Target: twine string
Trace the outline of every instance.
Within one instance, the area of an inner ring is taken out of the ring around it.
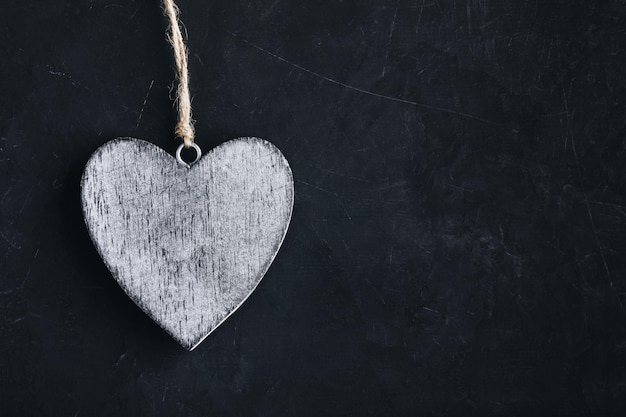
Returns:
[[[178,112],[178,121],[175,130],[175,134],[182,139],[185,148],[191,147],[194,142],[195,132],[193,124],[189,86],[188,61],[188,55],[187,48],[183,40],[179,22],[179,9],[173,0],[163,0],[164,13],[169,18],[168,40],[173,49],[175,59],[178,83],[175,101]]]

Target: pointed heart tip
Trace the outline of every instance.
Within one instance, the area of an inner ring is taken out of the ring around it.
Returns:
[[[200,336],[196,335],[193,339],[185,338],[185,335],[176,334],[164,328],[169,335],[183,348],[187,351],[190,352],[197,348],[209,335],[214,329],[210,330],[206,335]]]
[[[196,342],[184,341],[177,338],[174,338],[179,345],[187,351],[191,352],[192,351],[197,347],[198,347],[204,338],[201,340]]]

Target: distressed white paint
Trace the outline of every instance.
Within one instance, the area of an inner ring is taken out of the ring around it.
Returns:
[[[183,166],[162,149],[142,140],[125,138],[111,141],[96,150],[86,165],[82,181],[82,205],[87,227],[98,251],[120,286],[144,311],[184,347],[190,350],[195,347],[241,305],[256,287],[271,264],[283,240],[291,217],[294,194],[292,173],[286,160],[279,150],[271,144],[258,138],[242,138],[229,141],[213,149],[190,168]]]

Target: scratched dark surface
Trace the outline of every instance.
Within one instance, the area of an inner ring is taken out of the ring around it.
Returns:
[[[91,244],[81,216],[78,181],[89,155],[104,142],[122,135],[147,139],[173,153],[178,143],[172,137],[175,116],[169,96],[173,67],[158,1],[4,1],[0,19],[0,416],[152,416],[401,415],[426,416],[621,415],[626,405],[626,141],[626,4],[622,1],[423,0],[341,1],[178,1],[189,37],[191,82],[199,145],[207,149],[236,136],[258,136],[274,142],[289,160],[295,176],[296,198],[293,221],[282,249],[257,291],[234,316],[189,354],[144,315],[115,283]]]

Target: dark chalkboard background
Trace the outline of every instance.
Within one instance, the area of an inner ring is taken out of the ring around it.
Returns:
[[[279,255],[258,289],[244,306],[192,353],[185,352],[127,298],[101,262],[88,237],[79,206],[79,179],[89,155],[106,141],[122,135],[147,139],[173,153],[178,144],[172,134],[176,116],[170,98],[174,62],[164,36],[166,22],[156,0],[30,1],[4,0],[0,27],[0,416],[101,416],[452,415],[621,415],[626,404],[626,70],[626,4],[622,1],[433,0],[331,1],[178,1],[189,38],[192,91],[198,143],[206,149],[238,136],[258,136],[274,142],[289,159],[295,176],[296,202],[292,225]]]

